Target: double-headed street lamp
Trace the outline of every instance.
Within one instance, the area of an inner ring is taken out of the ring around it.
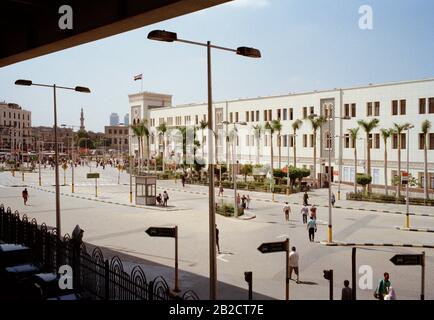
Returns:
[[[232,165],[233,171],[234,195],[234,217],[237,218],[238,216],[238,212],[237,191],[237,182],[236,177],[238,169],[238,166],[236,156],[236,145],[238,137],[238,136],[239,135],[235,134],[232,140],[232,155],[233,159],[232,160],[233,164]],[[248,124],[245,122],[239,122],[231,123],[227,121],[223,121],[222,124],[229,125],[229,124],[233,124],[234,128],[234,133],[238,132],[237,131],[236,125],[240,125],[245,126]]]
[[[208,41],[204,43],[180,39],[178,38],[176,33],[163,30],[153,30],[148,35],[148,39],[153,40],[167,42],[180,42],[205,47],[207,48],[207,71],[208,93],[208,160],[209,182],[209,229],[210,237],[209,241],[210,265],[210,299],[214,301],[217,297],[217,290],[216,286],[217,278],[216,249],[215,204],[214,184],[213,145],[213,141],[212,137],[213,127],[212,96],[211,63],[211,48],[232,52],[244,56],[254,58],[260,58],[261,54],[258,49],[245,47],[240,47],[236,49],[232,49],[213,45]]]
[[[61,238],[61,230],[60,207],[60,194],[59,179],[58,156],[58,150],[57,127],[57,116],[56,93],[56,88],[60,89],[71,90],[84,93],[90,93],[90,89],[86,87],[78,86],[73,88],[69,87],[58,86],[55,84],[51,85],[34,83],[30,80],[25,80],[22,79],[15,81],[15,85],[30,86],[36,86],[53,88],[54,122],[55,156],[55,184],[56,206],[56,229],[58,238]]]

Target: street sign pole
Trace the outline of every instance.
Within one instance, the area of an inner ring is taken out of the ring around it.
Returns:
[[[259,251],[264,254],[267,253],[281,252],[285,251],[286,253],[285,258],[286,256],[286,261],[285,265],[286,269],[285,292],[285,296],[286,300],[289,300],[289,238],[288,238],[284,241],[278,242],[262,243],[258,248]]]
[[[286,299],[288,302],[289,298],[289,238],[287,238],[286,241],[286,277]]]
[[[422,268],[421,286],[421,300],[424,300],[425,286],[425,252],[422,252],[422,262],[421,260]]]
[[[95,178],[95,197],[97,197],[97,178]]]
[[[164,237],[175,238],[175,287],[173,291],[176,293],[180,292],[179,285],[178,259],[178,226],[174,226],[176,227],[151,227],[146,230],[146,232],[149,236],[154,237]]]
[[[356,280],[356,248],[352,248],[352,300],[356,301],[356,287],[357,289]]]
[[[178,263],[178,226],[175,226],[175,285],[174,292],[180,292],[179,286],[179,282]]]

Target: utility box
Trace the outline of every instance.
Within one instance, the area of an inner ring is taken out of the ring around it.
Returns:
[[[156,183],[157,179],[156,176],[135,176],[135,203],[138,205],[156,205]]]

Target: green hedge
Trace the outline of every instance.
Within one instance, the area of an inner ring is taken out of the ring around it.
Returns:
[[[226,217],[233,217],[234,215],[234,206],[233,204],[223,203],[223,205],[220,203],[216,203],[216,213]],[[239,208],[238,211],[238,216],[242,216],[244,214],[244,210],[243,208]]]
[[[352,193],[347,193],[346,198],[348,200],[364,201],[384,203],[402,204],[406,204],[406,198],[402,197],[398,199],[396,196],[390,195],[387,196],[383,194],[371,193],[368,195],[362,192]],[[434,206],[434,200],[430,199],[426,200],[422,198],[409,198],[409,205],[421,205]]]

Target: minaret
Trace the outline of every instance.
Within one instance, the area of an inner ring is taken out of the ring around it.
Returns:
[[[83,107],[82,109],[81,107],[80,125],[80,130],[83,131],[85,130],[84,121]]]

